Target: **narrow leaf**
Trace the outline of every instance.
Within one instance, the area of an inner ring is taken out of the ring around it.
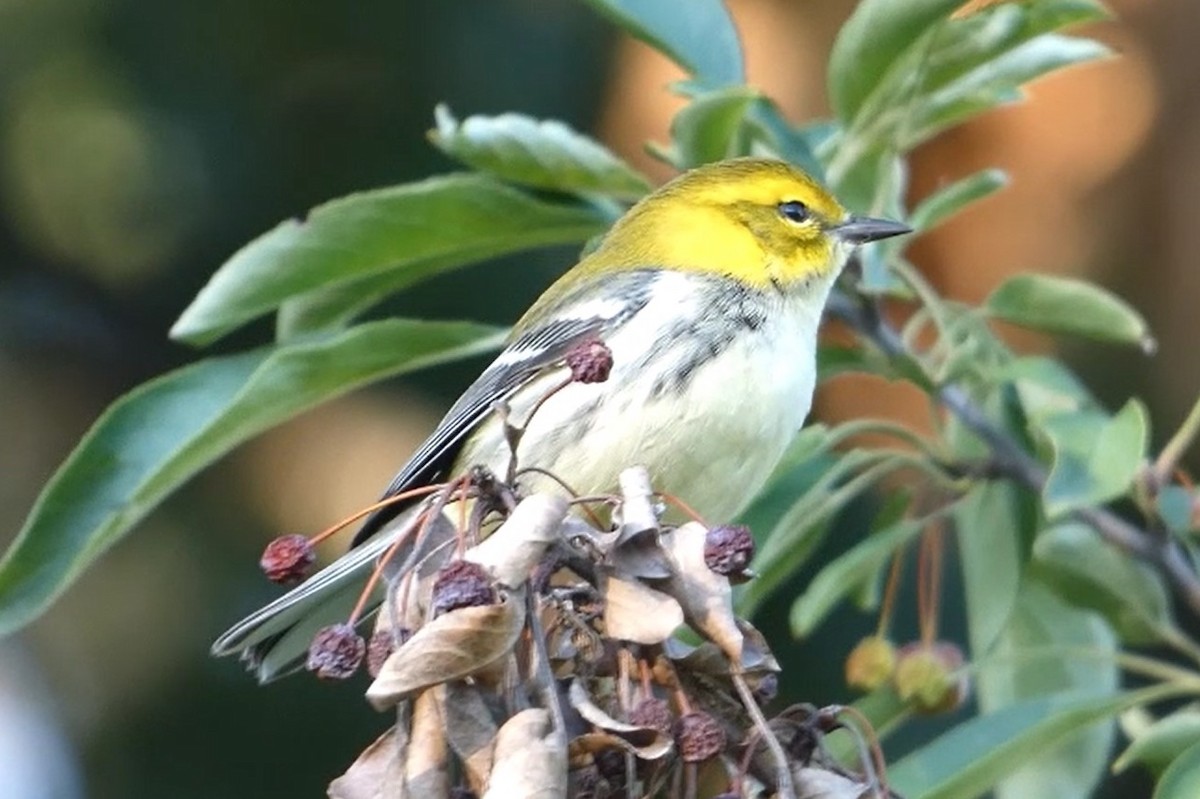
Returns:
[[[980,658],[992,648],[1008,623],[1018,598],[1029,536],[1023,531],[1032,523],[1025,506],[1030,504],[1025,494],[1015,486],[1002,482],[987,482],[974,487],[955,510],[954,517],[963,576],[970,646],[973,657]]]
[[[1194,799],[1200,795],[1200,743],[1196,743],[1182,753],[1165,771],[1154,792],[1153,799]]]
[[[1113,696],[1081,698],[1078,694],[1064,694],[1034,699],[968,720],[891,766],[888,773],[889,784],[899,793],[911,799],[973,799],[983,794],[1034,756],[1050,749],[1082,727],[1111,718],[1128,708],[1163,693],[1162,689],[1152,688]]]
[[[1023,326],[1052,332],[1072,334],[1097,339],[1137,345],[1151,353],[1156,346],[1146,322],[1140,314],[1117,296],[1093,284],[1076,279],[1037,274],[1021,274],[1008,279],[987,298],[984,306],[993,316]]]
[[[740,87],[703,93],[678,112],[671,122],[672,145],[664,151],[666,159],[680,170],[686,169],[744,154],[740,135],[748,113],[759,96],[754,90]]]
[[[1112,768],[1115,773],[1120,773],[1134,763],[1139,763],[1155,774],[1160,773],[1186,750],[1200,743],[1200,710],[1194,707],[1184,707],[1160,719],[1136,736],[1127,748],[1114,760]]]
[[[1146,645],[1159,642],[1162,631],[1173,624],[1168,593],[1160,576],[1148,566],[1129,557],[1102,539],[1088,526],[1078,523],[1064,523],[1041,532],[1034,546],[1034,564],[1050,585],[1073,605],[1099,611],[1120,634],[1125,642],[1136,645]]]
[[[816,575],[793,605],[790,614],[790,626],[795,635],[804,636],[810,633],[840,601],[856,592],[866,581],[874,578],[886,564],[896,549],[917,535],[923,528],[923,524],[913,520],[905,520],[873,534],[828,564]]]
[[[978,664],[977,699],[982,713],[994,713],[1031,699],[1065,694],[1111,696],[1117,691],[1118,675],[1115,659],[1116,641],[1112,631],[1098,614],[1069,605],[1042,581],[1027,577],[1023,580],[1016,606],[985,657],[973,652],[973,660]],[[996,792],[998,799],[1059,799],[1088,796],[1105,768],[1114,733],[1112,722],[1084,725],[1064,736],[1053,752],[1040,752],[1006,773]],[[1054,647],[1066,650],[1065,654],[1054,653]],[[1093,656],[1079,656],[1084,650]]]
[[[666,55],[692,74],[702,87],[711,88],[743,84],[745,80],[742,50],[732,19],[721,0],[586,0],[589,4],[630,34]]]
[[[1107,502],[1125,494],[1130,488],[1145,459],[1148,443],[1148,415],[1140,402],[1131,399],[1116,416],[1110,418],[1102,412],[1091,410],[1053,415],[1036,422],[1036,429],[1049,439],[1053,454],[1051,469],[1042,493],[1047,515],[1051,520],[1079,507]]]
[[[584,241],[604,228],[607,221],[598,210],[580,205],[549,203],[483,175],[461,174],[350,195],[319,206],[304,219],[286,221],[239,250],[214,275],[171,329],[172,337],[202,345],[275,308],[290,298],[385,273],[402,273],[405,278],[389,285],[391,291],[469,262],[534,247]]]
[[[178,486],[243,441],[315,405],[371,381],[479,353],[498,346],[500,338],[495,329],[473,324],[386,320],[356,327],[335,337],[202,361],[143,384],[116,402],[100,417],[42,492],[20,534],[0,564],[0,636],[33,619],[89,565]]]
[[[1006,173],[999,169],[985,169],[968,176],[943,187],[922,201],[913,211],[907,221],[916,230],[924,232],[934,228],[969,205],[989,196],[1007,185],[1008,181]]]
[[[429,133],[433,143],[446,154],[475,169],[490,173],[504,180],[537,188],[580,194],[601,194],[624,199],[637,199],[651,189],[648,180],[599,143],[556,120],[540,121],[522,114],[508,113],[495,116],[471,116],[462,121],[457,120],[444,104],[435,109],[436,128]]]
[[[867,99],[895,62],[934,25],[944,19],[961,4],[961,0],[910,0],[901,4],[891,0],[866,0],[860,2],[837,36],[829,61],[828,91],[836,116],[846,125],[853,120]]]

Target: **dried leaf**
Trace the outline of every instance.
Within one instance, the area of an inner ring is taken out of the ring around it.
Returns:
[[[525,622],[525,605],[523,592],[502,591],[500,604],[459,608],[436,618],[414,633],[412,637],[385,661],[378,677],[366,692],[367,700],[378,710],[384,710],[416,692],[434,685],[468,676],[495,662],[513,649]]]
[[[483,792],[492,769],[494,747],[498,729],[493,717],[477,687],[460,681],[453,681],[436,689],[444,692],[445,727],[448,743],[461,763],[472,791],[477,795]]]
[[[781,666],[771,651],[763,634],[747,620],[737,618],[737,625],[744,637],[742,651],[742,671],[761,671],[780,672]]]
[[[404,796],[403,761],[402,744],[396,733],[396,729],[392,728],[367,747],[343,775],[334,780],[328,787],[328,796],[332,799],[398,799]]]
[[[614,719],[593,703],[582,682],[576,678],[570,685],[568,695],[571,705],[587,721],[602,731],[618,738],[623,742],[622,748],[632,751],[640,758],[646,760],[655,760],[667,754],[674,747],[672,738],[656,728],[631,724]]]
[[[648,473],[644,467],[633,467],[623,470],[619,476],[619,485],[622,498],[620,517],[618,544],[650,531],[657,532],[659,528],[658,514],[656,508],[657,503]]]
[[[605,630],[608,638],[650,645],[659,644],[668,639],[684,620],[684,613],[678,602],[661,592],[657,591],[634,579],[627,580],[610,575],[603,580],[602,589],[605,602],[604,615]]]
[[[511,799],[516,796],[525,799],[564,799],[567,787],[567,754],[553,730],[549,712],[542,709],[527,709],[510,718],[500,729],[497,735],[493,768],[487,789],[481,799]]]
[[[420,799],[441,799],[449,795],[449,783],[447,747],[443,719],[442,692],[430,690],[419,694],[413,704],[411,728],[405,763],[405,789],[408,796]]]
[[[665,579],[672,575],[672,561],[660,544],[658,530],[647,530],[628,537],[621,536],[610,549],[607,560],[615,572],[624,576],[648,579]]]
[[[561,495],[535,494],[523,500],[500,527],[482,542],[464,553],[463,559],[486,567],[500,584],[514,588],[523,584],[530,576],[550,545],[560,540],[560,528],[568,510],[567,499]]]
[[[744,669],[743,656],[744,635],[739,628],[733,609],[731,587],[727,578],[712,571],[705,562],[704,549],[707,532],[702,524],[690,522],[661,536],[662,544],[674,562],[674,574],[664,587],[665,592],[678,601],[689,624],[718,646],[732,662]]]

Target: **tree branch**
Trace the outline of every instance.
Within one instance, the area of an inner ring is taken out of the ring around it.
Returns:
[[[1200,616],[1200,579],[1179,544],[1170,537],[1134,525],[1105,507],[1083,507],[1071,513],[1075,518],[1091,526],[1102,538],[1121,550],[1152,565],[1165,577],[1181,600],[1196,614]],[[1004,430],[990,419],[960,384],[948,383],[935,389],[938,401],[989,447],[996,470],[1031,490],[1040,493],[1046,482],[1047,472],[1041,464]],[[836,290],[827,305],[830,315],[841,320],[891,358],[914,358],[897,331],[882,315],[874,303],[858,300]]]

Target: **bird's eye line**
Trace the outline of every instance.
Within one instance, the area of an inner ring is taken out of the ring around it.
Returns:
[[[783,218],[794,223],[802,223],[810,219],[810,214],[809,209],[801,202],[793,200],[781,202],[778,206],[778,211]]]

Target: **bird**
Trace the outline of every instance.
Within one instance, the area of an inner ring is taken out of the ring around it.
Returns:
[[[480,465],[503,476],[512,453],[498,402],[507,405],[509,418],[524,419],[537,403],[518,445],[519,464],[538,468],[522,477],[523,490],[563,490],[545,474],[553,474],[583,495],[615,493],[619,472],[632,465],[645,466],[656,488],[682,498],[704,519],[732,520],[761,489],[808,415],[815,386],[818,327],[833,284],[857,246],[911,232],[905,223],[851,214],[812,176],[783,160],[739,157],[686,170],[629,208],[578,263],[556,280],[515,324],[502,351],[470,385],[385,488],[384,499]],[[410,509],[401,504],[378,509],[363,522],[348,553],[226,632],[213,645],[214,655],[242,654],[263,683],[301,668],[314,632],[348,615],[368,574]],[[601,341],[611,355],[611,370],[603,382],[564,381],[567,354],[587,341]]]

